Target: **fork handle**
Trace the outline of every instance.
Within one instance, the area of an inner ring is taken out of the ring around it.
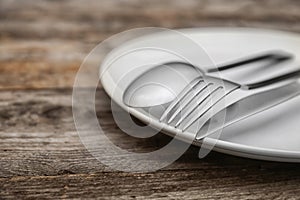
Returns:
[[[216,72],[223,71],[235,68],[240,67],[247,64],[256,62],[269,59],[278,62],[280,62],[291,59],[293,56],[285,52],[277,51],[279,52],[271,52],[263,54],[257,56],[251,57],[238,61],[228,64],[220,66],[216,68],[212,68],[207,71],[207,73],[211,73]]]
[[[297,78],[295,77],[300,77],[300,70],[296,70],[279,76],[274,77],[270,79],[264,80],[259,82],[243,85],[248,89],[255,89],[261,87],[262,87],[279,82],[279,81],[283,81],[288,79]]]

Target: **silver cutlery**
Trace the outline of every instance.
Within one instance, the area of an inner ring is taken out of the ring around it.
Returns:
[[[250,57],[215,68],[209,69],[205,72],[187,63],[169,63],[155,67],[146,72],[132,82],[126,90],[123,97],[123,101],[127,106],[148,111],[152,108],[157,107],[156,112],[151,114],[164,125],[170,126],[183,132],[191,132],[195,133],[198,140],[236,122],[275,106],[292,98],[300,93],[300,87],[299,82],[300,70],[295,70],[258,81],[244,83],[220,78],[219,72],[226,71],[252,63],[266,60],[271,61],[274,65],[286,61],[291,60],[292,56],[284,52],[277,51]],[[218,115],[222,116],[224,109],[226,112],[225,120],[220,123]],[[214,127],[208,131],[207,126]]]

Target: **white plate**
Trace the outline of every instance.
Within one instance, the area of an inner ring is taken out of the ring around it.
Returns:
[[[300,162],[300,96],[280,105],[225,128],[220,138],[215,140],[213,136],[205,137],[204,142],[208,144],[215,144],[214,150],[220,152],[244,157],[267,160],[289,162]],[[283,50],[293,54],[295,57],[295,62],[300,63],[300,37],[298,34],[269,30],[242,28],[200,28],[198,29],[184,29],[179,31],[190,38],[204,49],[214,63],[218,64],[230,61],[249,55],[271,50]],[[113,51],[102,64],[100,71],[102,74],[101,82],[105,90],[108,94],[118,104],[125,109],[129,109],[131,113],[141,120],[148,122],[151,120],[145,115],[124,105],[122,101],[123,93],[129,84],[143,72],[154,66],[147,66],[134,70],[136,66],[140,66],[146,61],[150,61],[154,59],[158,62],[163,62],[174,61],[175,58],[167,54],[162,53],[156,54],[150,50],[133,52],[121,58],[114,62],[112,60],[129,49],[135,48],[152,40],[163,44],[168,36],[165,32],[164,34],[160,34],[148,35],[128,42]],[[130,77],[122,78],[127,72],[131,73]],[[205,67],[207,63],[202,63],[196,66]],[[183,134],[180,139],[185,139]],[[153,125],[160,126],[154,122]],[[172,131],[167,133],[172,135]],[[121,84],[115,85],[121,81]]]

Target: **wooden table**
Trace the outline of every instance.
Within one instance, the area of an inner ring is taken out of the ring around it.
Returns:
[[[74,126],[71,103],[72,87],[75,75],[83,59],[94,46],[106,38],[116,33],[136,27],[153,26],[173,28],[213,26],[246,26],[270,28],[300,32],[300,0],[204,0],[200,1],[188,0],[162,1],[158,0],[146,1],[133,0],[129,2],[113,0],[99,1],[95,0],[55,1],[28,0],[22,1],[0,0],[0,199],[11,198],[91,198],[108,199],[116,197],[127,199],[158,199],[214,199],[218,198],[231,199],[300,199],[300,165],[296,164],[269,162],[240,158],[212,152],[204,159],[197,159],[198,147],[192,147],[179,159],[171,165],[156,172],[135,174],[114,171],[102,164],[90,155],[81,143]],[[103,113],[101,120],[109,138],[123,148],[137,152],[144,152],[159,148],[171,139],[161,133],[150,139],[139,140],[128,136],[118,129],[112,118],[109,99],[101,88],[97,92],[103,97],[97,101],[97,112]]]

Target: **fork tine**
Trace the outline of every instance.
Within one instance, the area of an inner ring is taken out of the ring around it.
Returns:
[[[223,87],[221,86],[219,86],[215,88],[209,93],[202,98],[201,101],[195,104],[179,119],[175,125],[176,128],[181,124],[183,120],[184,120],[194,112],[194,110],[204,102],[216,92]]]
[[[164,112],[161,117],[160,120],[161,121],[163,121],[167,116],[174,107],[175,109],[175,107],[189,92],[196,86],[200,83],[204,81],[200,78],[202,77],[199,77],[195,79],[183,89],[176,99],[172,102]]]
[[[179,113],[191,103],[195,97],[196,97],[204,91],[211,85],[213,84],[211,83],[207,83],[209,84],[204,85],[193,93],[192,97],[191,95],[187,100],[185,100],[181,103],[179,108],[177,109],[176,110],[170,118],[169,117],[168,123],[171,123]]]
[[[183,128],[182,130],[185,131],[195,122],[204,115],[212,109],[214,105],[215,106],[218,103],[228,95],[232,92],[238,88],[236,87],[231,89],[219,98],[203,112],[198,114],[199,115],[196,115],[189,121],[187,123]]]

